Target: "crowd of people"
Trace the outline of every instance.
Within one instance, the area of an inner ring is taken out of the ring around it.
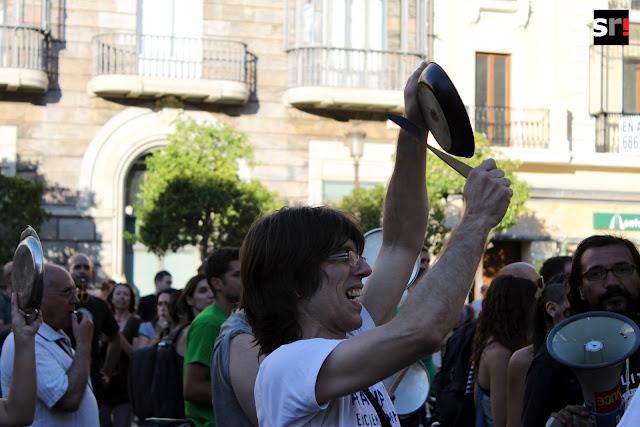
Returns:
[[[550,329],[568,316],[593,310],[615,312],[638,322],[640,289],[640,255],[633,242],[618,236],[594,235],[581,241],[572,257],[550,257],[539,270],[522,261],[504,266],[484,289],[482,302],[467,303],[490,230],[503,219],[512,195],[509,180],[492,159],[486,160],[470,172],[464,190],[465,213],[431,266],[424,242],[427,222],[426,147],[401,130],[398,138],[394,169],[385,198],[382,245],[373,266],[362,255],[365,240],[359,226],[348,216],[330,207],[288,207],[255,221],[240,248],[215,249],[180,290],[174,288],[171,272],[161,271],[155,275],[155,293],[139,298],[134,285],[109,281],[96,285],[93,260],[82,252],[72,255],[65,267],[46,263],[39,319],[28,325],[18,309],[15,294],[11,299],[11,263],[3,268],[4,294],[0,294],[0,337],[4,339],[0,359],[0,425],[107,426],[155,425],[154,417],[170,417],[197,426],[440,426],[505,426],[586,425],[591,415],[574,372],[551,357],[545,344]],[[416,363],[423,363],[429,372],[431,397],[413,414],[398,414],[394,405],[395,394],[382,381]],[[640,381],[639,350],[628,359],[619,383],[626,410],[621,426],[640,425],[640,408],[635,409],[633,394]],[[424,64],[411,75],[405,89],[405,115],[426,129],[415,92]],[[410,290],[405,290],[418,256],[421,260],[419,274]]]

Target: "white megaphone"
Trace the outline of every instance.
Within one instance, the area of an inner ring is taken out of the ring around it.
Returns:
[[[560,363],[572,368],[580,383],[585,405],[591,412],[593,421],[597,427],[615,427],[622,416],[624,407],[620,385],[620,376],[624,360],[636,351],[640,343],[640,330],[634,322],[625,316],[610,312],[594,311],[576,315],[564,320],[552,329],[547,339],[547,348],[551,356]],[[557,422],[546,425],[555,426]]]

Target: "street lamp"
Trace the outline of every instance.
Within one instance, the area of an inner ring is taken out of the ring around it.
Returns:
[[[359,189],[359,163],[363,155],[364,147],[364,142],[367,134],[361,131],[355,130],[356,131],[351,131],[346,134],[346,139],[345,144],[349,147],[351,158],[353,159],[354,167],[354,187]]]

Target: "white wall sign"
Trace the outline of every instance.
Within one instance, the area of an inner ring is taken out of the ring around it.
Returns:
[[[640,154],[640,116],[636,115],[632,116],[622,116],[619,123],[619,152],[629,154]]]

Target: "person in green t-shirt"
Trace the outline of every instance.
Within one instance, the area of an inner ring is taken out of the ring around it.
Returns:
[[[195,427],[215,426],[212,404],[210,377],[210,367],[212,350],[221,326],[239,302],[242,291],[242,286],[240,275],[239,250],[235,248],[222,248],[212,253],[205,262],[205,276],[214,289],[215,297],[215,302],[204,310],[193,320],[188,333],[186,349],[184,359],[184,383],[185,417],[191,420]]]

